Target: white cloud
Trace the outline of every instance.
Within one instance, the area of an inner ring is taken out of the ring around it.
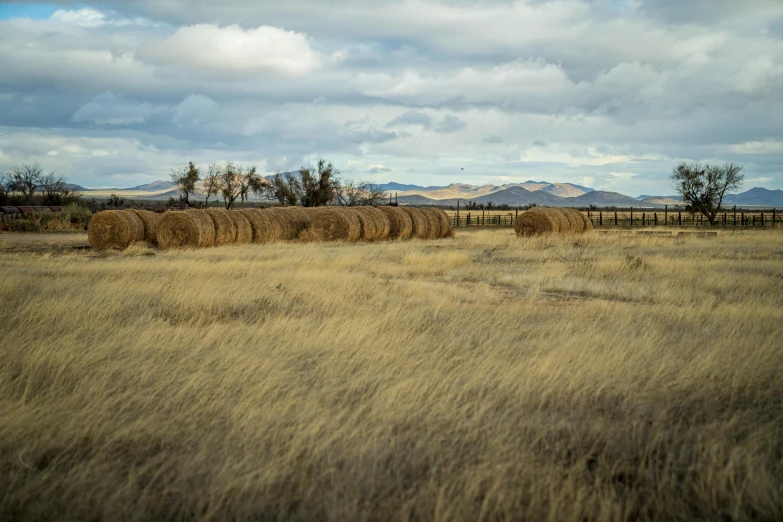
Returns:
[[[207,76],[222,74],[241,75],[256,74],[293,78],[305,75],[321,67],[325,59],[321,54],[311,48],[309,40],[305,34],[268,26],[245,30],[238,25],[220,26],[209,24],[200,24],[180,28],[172,35],[160,42],[155,42],[141,48],[136,56],[143,61],[161,66],[178,68],[184,67]]]
[[[57,10],[51,15],[51,19],[61,22],[66,23],[79,25],[85,27],[100,27],[106,23],[106,16],[102,12],[92,8],[83,8],[76,10]]]

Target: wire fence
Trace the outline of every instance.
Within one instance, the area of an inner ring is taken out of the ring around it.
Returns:
[[[770,227],[783,225],[783,214],[775,209],[741,209],[733,208],[717,214],[713,224],[703,214],[685,211],[653,210],[638,211],[633,209],[623,210],[592,210],[582,211],[590,220],[595,228],[623,228],[664,226],[675,227],[708,227],[731,228]],[[525,211],[516,210],[512,212],[498,213],[482,212],[450,213],[451,225],[456,228],[471,227],[514,227],[517,217]]]

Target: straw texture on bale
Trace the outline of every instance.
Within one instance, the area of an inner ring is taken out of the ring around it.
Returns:
[[[569,222],[564,213],[560,209],[552,208],[547,209],[552,217],[552,219],[557,223],[557,228],[556,232],[566,233],[570,232],[571,227]]]
[[[523,237],[528,236],[557,233],[560,229],[560,222],[557,216],[563,216],[552,209],[536,207],[526,211],[519,215],[515,224],[515,229],[517,236]]]
[[[354,242],[360,240],[362,228],[360,220],[356,213],[343,208],[323,207],[312,209],[310,218],[311,222],[310,227],[300,233],[300,238],[305,240],[318,241],[324,241],[341,240]]]
[[[258,209],[243,209],[235,211],[245,217],[251,225],[253,240],[254,243],[267,243],[284,239],[284,232],[279,219],[267,211]]]
[[[427,207],[421,209],[431,214],[435,219],[439,225],[437,237],[451,237],[453,234],[449,217],[443,210],[436,208]]]
[[[357,216],[361,224],[361,239],[368,241],[372,241],[388,239],[390,230],[390,224],[389,220],[384,213],[376,208],[368,206],[362,206],[358,207],[352,207],[345,210],[353,211]]]
[[[518,236],[526,236],[557,233],[569,233],[580,234],[592,229],[592,225],[584,215],[574,209],[534,208],[519,215],[515,225],[515,230]]]
[[[583,221],[584,229],[585,233],[593,230],[593,226],[592,222],[588,217],[588,216],[580,212],[580,216]]]
[[[392,239],[410,239],[413,233],[413,223],[410,216],[401,208],[389,206],[382,206],[377,208],[384,213],[389,221],[390,225],[389,237]]]
[[[88,241],[95,249],[124,249],[134,242],[143,241],[145,237],[144,224],[136,214],[126,211],[119,210],[101,211],[91,218],[88,227]]]
[[[412,237],[423,239],[429,239],[430,229],[429,222],[426,218],[422,210],[418,208],[400,207],[411,218],[412,224]]]
[[[440,237],[440,233],[441,229],[439,220],[432,211],[432,209],[425,207],[419,209],[423,216],[427,224],[427,229],[426,236],[422,239],[435,239]]]
[[[215,227],[211,218],[204,210],[188,210],[186,211],[170,211],[165,213],[158,225],[157,238],[159,246],[164,249],[190,247],[206,247],[213,246],[215,241]]]
[[[281,231],[283,240],[289,240],[296,239],[301,231],[299,227],[299,220],[295,218],[293,214],[279,207],[275,208],[263,209],[257,211],[267,215],[272,219],[276,220]]]
[[[276,207],[272,209],[276,215],[289,221],[293,226],[294,237],[298,237],[299,233],[309,227],[311,218],[312,208],[310,207],[288,206],[286,207]]]
[[[132,209],[127,210],[136,215],[142,222],[144,229],[144,240],[154,245],[157,245],[157,226],[162,218],[162,214],[146,210]]]
[[[252,227],[248,219],[242,214],[236,211],[230,211],[226,213],[233,223],[235,231],[234,242],[238,244],[242,244],[251,243],[253,240],[253,232]]]
[[[230,211],[226,210],[213,209],[209,209],[204,211],[211,219],[214,225],[215,233],[215,237],[214,242],[215,246],[228,244],[232,244],[235,242],[236,234],[236,227],[233,220],[229,217]]]
[[[584,233],[584,224],[579,212],[577,210],[568,208],[561,208],[557,210],[563,213],[569,223],[569,231],[572,233]]]

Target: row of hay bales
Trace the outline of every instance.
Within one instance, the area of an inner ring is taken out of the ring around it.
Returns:
[[[568,234],[581,234],[593,229],[592,223],[587,216],[576,210],[567,208],[546,208],[536,207],[519,215],[515,224],[516,235],[521,237],[538,235],[563,233]]]
[[[442,210],[431,208],[388,207],[320,207],[316,208],[286,207],[263,209],[245,209],[228,211],[219,209],[175,211],[162,214],[141,210],[117,210],[100,212],[93,217],[88,228],[88,237],[92,246],[99,249],[124,248],[134,242],[145,241],[163,248],[206,247],[230,244],[259,243],[294,240],[315,241],[374,241],[390,239],[433,239],[452,236],[452,231],[449,218]]]

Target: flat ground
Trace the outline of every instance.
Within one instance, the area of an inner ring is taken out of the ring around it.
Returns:
[[[580,238],[517,239],[510,229],[458,231],[454,239],[366,244],[274,244],[169,252],[136,246],[118,254],[71,250],[0,253],[0,520],[552,520],[782,520],[783,509],[783,231],[719,233],[718,237],[633,237],[596,233]]]
[[[0,254],[4,253],[19,252],[36,252],[43,253],[59,252],[59,253],[76,250],[82,250],[89,247],[86,233],[82,232],[60,232],[56,233],[0,233]]]

